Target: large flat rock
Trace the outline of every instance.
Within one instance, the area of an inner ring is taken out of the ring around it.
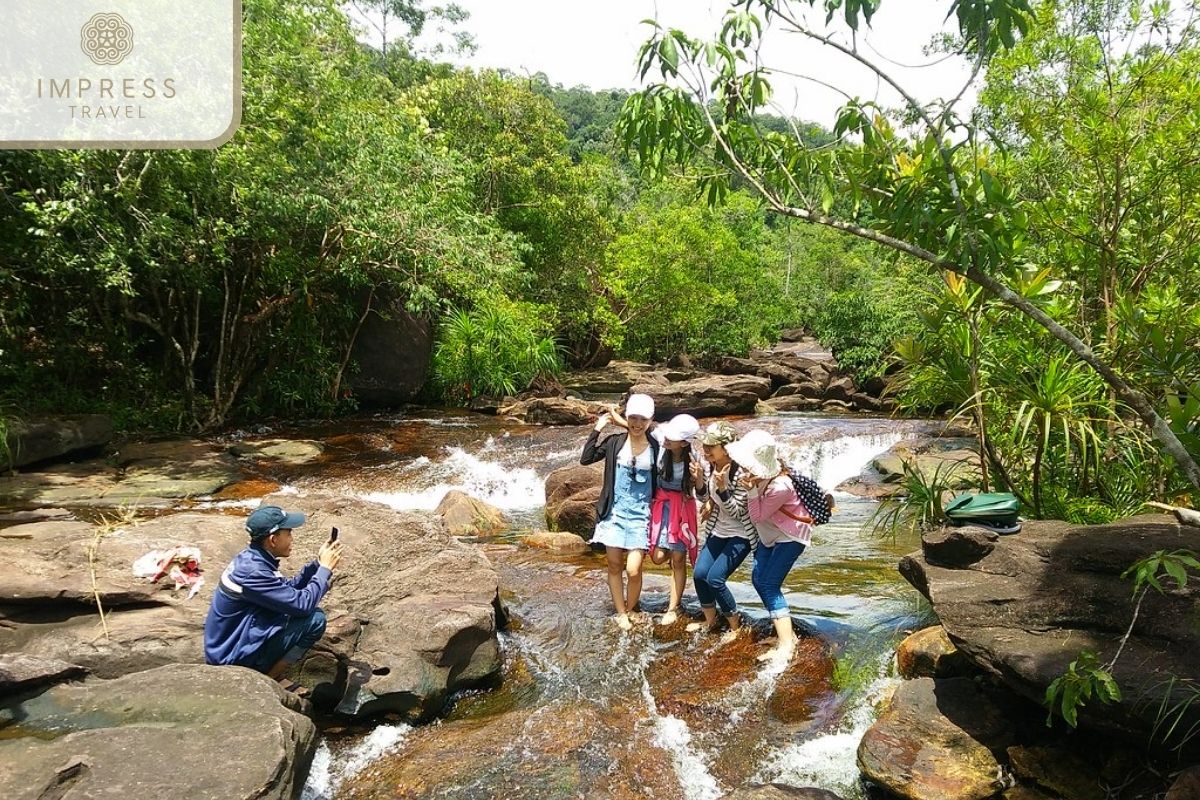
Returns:
[[[1106,525],[1078,526],[1060,522],[1026,522],[1020,534],[998,537],[959,560],[949,558],[945,536],[936,531],[925,536],[922,550],[905,557],[899,566],[903,575],[927,597],[954,645],[974,664],[995,675],[1018,693],[1040,703],[1047,688],[1083,650],[1092,650],[1103,664],[1115,655],[1135,613],[1131,581],[1120,576],[1136,561],[1161,550],[1196,549],[1198,539],[1195,528],[1183,527],[1164,514],[1138,517]],[[1195,580],[1182,590],[1166,579],[1166,593],[1149,592],[1113,672],[1124,698],[1111,706],[1089,701],[1080,711],[1080,725],[1144,745],[1154,724],[1155,713],[1173,678],[1194,683],[1200,679],[1200,629],[1195,625],[1200,589]]]
[[[240,668],[173,665],[112,680],[95,680],[55,687],[39,696],[0,708],[0,796],[9,800],[97,800],[171,795],[216,800],[290,800],[298,794],[316,747],[315,725],[300,712],[299,700],[262,675]]]
[[[392,710],[416,721],[439,711],[448,693],[484,682],[500,669],[497,639],[498,577],[482,550],[451,537],[437,515],[398,512],[385,506],[350,498],[278,496],[267,500],[309,514],[309,524],[299,529],[293,556],[282,567],[289,575],[315,554],[333,524],[339,527],[346,552],[323,606],[331,621],[326,636],[301,666],[301,678],[331,705],[352,716]],[[247,541],[241,516],[187,513],[149,519],[102,537],[96,546],[95,527],[83,522],[42,522],[9,528],[0,533],[0,559],[15,567],[0,572],[0,651],[76,663],[101,677],[114,677],[169,664],[203,662],[202,624],[221,571]],[[167,580],[154,585],[132,575],[131,563],[144,553],[180,545],[199,547],[207,583],[190,601]],[[106,611],[106,634],[94,605],[96,593]]]
[[[0,506],[26,507],[69,506],[164,506],[168,500],[212,494],[244,477],[234,457],[222,448],[199,440],[173,440],[127,445],[112,460],[96,459],[53,467],[40,471],[0,477]]]

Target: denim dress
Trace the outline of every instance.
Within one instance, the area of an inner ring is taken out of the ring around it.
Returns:
[[[608,517],[598,522],[591,542],[628,550],[647,550],[649,546],[649,533],[651,486],[651,465],[648,448],[638,457],[636,466],[631,465],[629,449],[627,444],[618,457],[615,473],[613,508]]]

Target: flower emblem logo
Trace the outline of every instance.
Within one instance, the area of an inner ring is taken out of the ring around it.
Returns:
[[[117,65],[131,53],[134,45],[132,28],[118,13],[96,13],[81,29],[81,49],[96,65]]]

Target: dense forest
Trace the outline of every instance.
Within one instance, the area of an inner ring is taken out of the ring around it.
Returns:
[[[621,357],[659,362],[683,354],[698,362],[772,342],[783,327],[808,327],[860,380],[887,374],[906,413],[955,413],[978,429],[987,482],[1018,492],[1035,514],[1091,522],[1134,512],[1150,498],[1187,503],[1197,490],[1178,452],[1161,445],[1166,430],[1193,461],[1200,457],[1200,166],[1200,54],[1193,19],[1163,4],[1069,0],[1042,1],[1004,29],[941,46],[980,53],[982,92],[970,119],[914,128],[913,110],[850,104],[833,131],[772,114],[762,76],[739,69],[734,53],[753,28],[729,25],[714,44],[660,31],[644,55],[666,75],[690,58],[730,66],[723,96],[563,88],[549,76],[522,77],[450,67],[412,45],[429,15],[418,2],[374,3],[391,18],[392,40],[382,49],[363,45],[350,16],[333,0],[245,0],[243,122],[233,141],[214,151],[49,151],[0,153],[0,415],[106,410],[127,430],[207,431],[266,417],[330,416],[355,411],[353,345],[367,311],[395,302],[434,325],[436,344],[427,400],[460,403],[480,394],[516,393],[563,370]],[[1145,399],[1150,415],[1040,322],[976,281],[990,275],[1113,369]],[[706,116],[716,134],[681,147],[672,132],[704,130]]]

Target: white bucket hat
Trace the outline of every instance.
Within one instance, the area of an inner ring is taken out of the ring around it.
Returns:
[[[696,418],[688,414],[680,414],[675,416],[668,422],[662,425],[658,429],[664,439],[674,441],[688,441],[698,434],[700,430],[700,425]]]
[[[754,477],[762,479],[773,477],[779,473],[781,468],[778,460],[776,443],[772,435],[763,430],[752,430],[736,441],[726,445],[726,450],[730,458],[742,468],[751,473]]]
[[[653,400],[648,394],[631,394],[626,403],[624,414],[626,418],[632,416],[639,416],[649,419],[654,419],[655,405]]]

